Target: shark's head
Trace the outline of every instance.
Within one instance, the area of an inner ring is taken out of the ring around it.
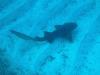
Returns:
[[[63,30],[68,32],[73,30],[76,29],[77,25],[76,23],[70,23],[72,22],[68,23],[64,23],[63,25],[57,25],[55,26],[56,30]]]
[[[77,24],[75,23],[65,23],[63,27],[64,27],[64,29],[68,31],[72,31],[77,28]]]

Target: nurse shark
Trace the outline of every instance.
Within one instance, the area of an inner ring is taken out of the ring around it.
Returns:
[[[12,33],[21,38],[25,40],[31,40],[41,42],[45,41],[49,43],[51,43],[55,41],[57,39],[63,39],[68,41],[71,42],[73,41],[73,36],[72,38],[73,32],[77,27],[77,24],[75,23],[65,23],[62,25],[55,25],[55,30],[51,32],[45,31],[44,32],[44,36],[43,37],[35,36],[37,37],[32,37],[17,31],[13,30],[11,30],[11,34]]]

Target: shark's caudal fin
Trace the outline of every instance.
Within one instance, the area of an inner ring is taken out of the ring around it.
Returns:
[[[41,37],[36,37],[34,38],[22,33],[14,30],[10,30],[11,34],[12,33],[18,37],[22,39],[27,40],[39,41],[42,42],[40,41],[45,41],[45,39]]]
[[[33,38],[20,32],[14,30],[10,30],[11,33],[22,39],[27,40],[33,40]]]

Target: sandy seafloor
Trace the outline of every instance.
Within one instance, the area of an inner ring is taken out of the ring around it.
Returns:
[[[0,0],[0,75],[100,75],[100,0]],[[61,25],[65,23],[70,23],[68,22],[73,22],[77,24],[78,26],[76,30],[74,31],[73,36],[74,42],[72,43],[67,42],[63,40],[55,40],[54,42],[50,44],[47,42],[38,42],[29,40],[25,40],[18,37],[10,32],[10,30],[15,30],[30,36],[32,37],[39,36],[44,36],[44,31],[48,31],[51,32],[55,30],[55,25]]]

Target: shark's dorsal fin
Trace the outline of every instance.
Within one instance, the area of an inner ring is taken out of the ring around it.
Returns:
[[[57,29],[59,29],[63,26],[59,25],[55,25],[56,30]]]
[[[44,31],[44,35],[49,34],[50,34],[50,32]]]

